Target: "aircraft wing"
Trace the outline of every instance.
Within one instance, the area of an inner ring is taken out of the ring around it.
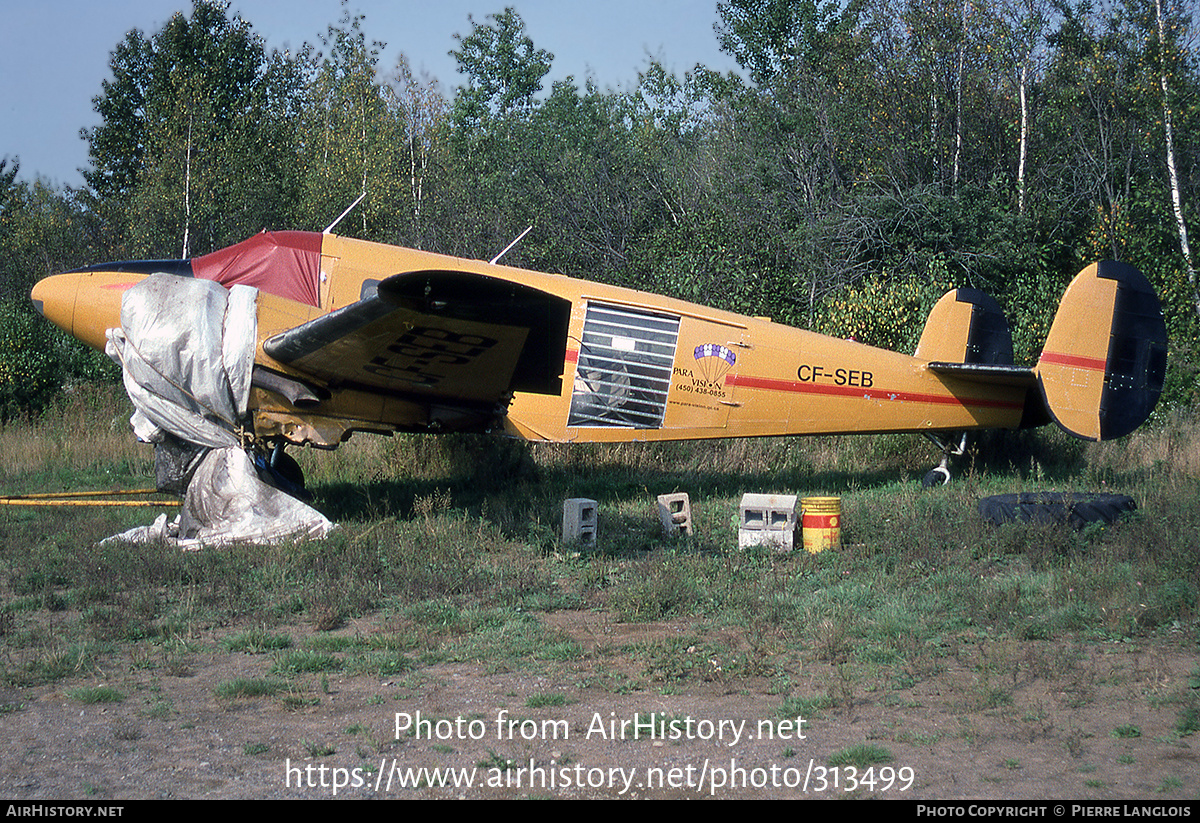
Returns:
[[[472,405],[506,401],[511,391],[560,394],[571,302],[555,295],[517,283],[473,272],[429,270],[400,273],[379,281],[366,281],[361,300],[265,340],[262,348],[271,358],[334,386]]]

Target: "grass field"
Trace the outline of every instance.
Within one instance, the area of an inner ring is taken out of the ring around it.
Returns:
[[[1116,444],[1083,444],[1048,430],[983,436],[946,488],[923,490],[918,479],[937,460],[933,448],[915,435],[612,446],[533,446],[478,437],[356,437],[334,453],[296,451],[319,509],[342,526],[328,541],[188,552],[96,541],[154,518],[151,510],[0,508],[0,667],[6,723],[20,723],[36,699],[129,714],[104,745],[135,749],[148,726],[186,736],[189,712],[163,683],[196,683],[205,661],[240,661],[239,670],[194,690],[227,713],[251,704],[272,723],[339,705],[353,682],[387,683],[362,700],[383,716],[404,691],[431,695],[449,670],[469,670],[483,685],[520,675],[528,684],[502,693],[525,714],[591,708],[604,694],[619,700],[692,696],[692,715],[710,694],[773,707],[776,717],[852,717],[868,705],[903,716],[924,684],[953,697],[953,729],[904,723],[862,748],[933,753],[948,735],[959,741],[985,716],[1044,733],[1065,758],[1088,758],[1088,739],[1109,738],[1164,798],[1197,796],[1195,758],[1155,759],[1153,768],[1138,745],[1186,750],[1200,722],[1200,665],[1197,653],[1200,567],[1200,423],[1193,414],[1162,417]],[[152,453],[128,433],[126,400],[117,386],[79,389],[38,421],[15,422],[0,430],[0,487],[9,493],[136,487],[150,484]],[[843,549],[816,554],[737,550],[737,504],[744,491],[841,496]],[[988,526],[975,513],[981,495],[1046,489],[1129,493],[1140,509],[1125,521],[1106,527]],[[398,745],[383,731],[352,735],[354,747],[321,742],[321,726],[289,742],[239,741],[237,756],[253,763],[290,753],[291,760],[343,757],[366,764]],[[992,764],[998,778],[963,788],[964,796],[1056,792],[1056,783],[1029,785],[1029,754],[1016,751]],[[584,552],[559,542],[562,499],[592,497],[602,506],[597,546]],[[1072,710],[1101,701],[1105,686],[1119,686],[1131,707],[1101,730],[1049,718],[1052,706]],[[684,541],[661,536],[654,496],[676,490],[690,493],[697,536]],[[1135,662],[1122,676],[1080,662],[1112,649],[1178,660],[1168,682]],[[125,796],[116,778],[67,775],[53,789],[70,795]],[[1060,796],[1130,796],[1109,779],[1084,771]],[[11,796],[46,796],[20,782],[30,763],[10,751],[3,773]],[[927,766],[922,796],[955,796],[934,775],[948,766]],[[820,757],[830,769],[864,754],[839,750]],[[1147,710],[1164,726],[1153,745],[1144,719]],[[224,787],[212,796],[263,796]]]

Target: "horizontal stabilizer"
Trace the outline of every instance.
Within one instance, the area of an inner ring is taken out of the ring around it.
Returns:
[[[929,370],[939,374],[973,382],[997,385],[1030,386],[1036,385],[1036,373],[1028,368],[1009,365],[966,363],[932,362],[928,364]]]

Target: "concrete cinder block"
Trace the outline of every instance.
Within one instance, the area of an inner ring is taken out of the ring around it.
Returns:
[[[660,519],[665,535],[669,537],[678,536],[693,536],[692,518],[689,497],[687,493],[672,493],[657,496],[658,508]]]
[[[778,551],[792,551],[795,541],[797,495],[776,495],[745,493],[739,506],[739,548],[744,549],[753,546],[772,546]]]
[[[569,498],[564,501],[562,530],[563,542],[568,543],[577,542],[591,545],[596,543],[598,528],[598,504],[595,500],[584,498]]]

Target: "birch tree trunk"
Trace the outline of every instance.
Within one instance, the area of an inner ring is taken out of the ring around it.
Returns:
[[[952,194],[957,192],[960,175],[963,140],[963,94],[967,32],[967,22],[969,7],[967,0],[963,0],[960,9],[960,18],[955,97],[955,143],[952,170]]]
[[[1019,87],[1020,117],[1021,115],[1018,175],[1018,213],[1024,215],[1026,211],[1026,167],[1028,148],[1029,132],[1027,90],[1028,78],[1028,60],[1021,65]]]
[[[184,205],[185,217],[181,259],[189,259],[191,208],[190,191],[192,149],[192,116],[189,110],[189,119],[186,151],[184,193]]]
[[[1172,110],[1169,97],[1167,49],[1163,0],[1156,0],[1156,10],[1160,55],[1160,82],[1163,98],[1163,116],[1166,156],[1173,210],[1178,227],[1180,246],[1189,283],[1194,307],[1198,317],[1200,317],[1200,290],[1198,290],[1196,272],[1190,249],[1186,224],[1182,210],[1180,188],[1175,159]]]

